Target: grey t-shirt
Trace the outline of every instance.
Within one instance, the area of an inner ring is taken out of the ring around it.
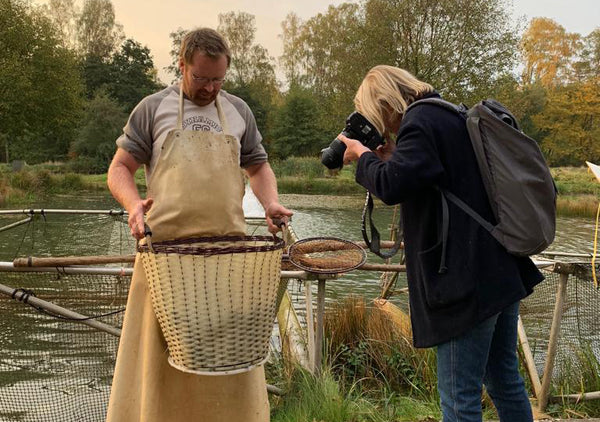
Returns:
[[[116,141],[117,145],[127,151],[141,164],[145,164],[148,177],[150,175],[159,157],[162,145],[168,132],[176,127],[179,103],[179,85],[173,85],[161,91],[144,98],[135,108],[132,112],[121,136]],[[235,136],[239,141],[241,146],[240,157],[240,164],[243,168],[267,161],[267,155],[261,143],[262,137],[258,131],[254,117],[249,107],[242,99],[221,90],[219,94],[219,100],[229,128],[229,134]],[[206,106],[197,106],[184,96],[183,130],[199,130],[219,132],[223,131],[214,102]]]

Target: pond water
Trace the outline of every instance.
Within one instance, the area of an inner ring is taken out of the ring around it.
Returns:
[[[11,261],[17,256],[80,255],[133,253],[135,245],[130,237],[124,220],[113,216],[81,215],[53,215],[38,217],[31,223],[0,233],[0,261]],[[282,201],[294,211],[292,225],[299,238],[319,236],[332,236],[357,241],[362,240],[361,229],[362,198],[297,195],[282,195]],[[572,253],[591,253],[593,249],[594,223],[593,219],[558,217],[556,239],[548,250]],[[355,271],[328,283],[328,298],[334,298],[340,294],[358,294],[374,298],[379,294],[378,273],[361,271]],[[30,208],[61,209],[120,209],[119,204],[108,195],[57,196],[48,201],[30,204]],[[376,202],[373,218],[383,238],[387,237],[387,229],[392,220],[393,208]],[[245,207],[248,215],[255,216],[261,215],[261,209],[254,197],[246,196]],[[10,216],[0,215],[0,227],[25,218],[25,215]],[[369,253],[368,262],[382,262],[374,255]]]
[[[79,420],[102,420],[110,388],[110,374],[117,345],[116,339],[104,334],[84,343],[77,340],[72,343],[65,342],[80,326],[70,328],[0,295],[0,347],[16,353],[0,358],[0,420],[20,421],[39,420],[40,415],[45,415],[43,420],[59,420],[63,422]],[[131,238],[124,218],[120,216],[96,215],[64,215],[48,214],[29,223],[0,233],[0,261],[12,261],[15,257],[114,254],[129,254],[135,251],[135,243]],[[290,195],[282,195],[282,202],[295,211],[292,225],[298,237],[331,236],[357,241],[362,239],[360,230],[363,198]],[[0,272],[1,284],[34,289],[42,297],[57,301],[65,306],[84,306],[80,312],[86,313],[86,307],[80,303],[85,296],[106,301],[106,309],[114,309],[115,303],[109,303],[113,292],[104,290],[113,288],[108,282],[104,288],[99,280],[76,279],[60,286],[60,277],[21,280],[17,277],[7,278]],[[577,253],[592,253],[594,223],[591,219],[577,218],[558,218],[556,242],[549,248],[554,251]],[[380,295],[379,272],[354,271],[327,282],[326,297],[327,302],[350,295],[363,296],[368,301]],[[28,204],[33,209],[121,209],[109,194],[78,196],[55,196],[50,201]],[[385,239],[394,209],[377,202],[374,214],[375,224]],[[250,216],[261,216],[261,210],[254,198],[246,197],[245,208]],[[23,219],[25,214],[7,216],[0,214],[0,228]],[[403,287],[407,284],[404,274],[400,274],[396,287]],[[60,296],[72,288],[77,290],[77,297]],[[368,262],[382,262],[379,258],[369,253]],[[102,369],[97,375],[88,375],[92,367]],[[406,300],[406,295],[400,295],[393,300],[402,303]],[[18,350],[31,349],[30,354],[19,355]],[[46,329],[44,336],[38,334],[35,327]],[[553,302],[548,301],[548,309],[552,310]],[[49,405],[59,403],[60,407],[53,408]],[[548,335],[545,328],[540,337]],[[62,376],[65,380],[53,382]],[[34,394],[28,398],[23,394]]]

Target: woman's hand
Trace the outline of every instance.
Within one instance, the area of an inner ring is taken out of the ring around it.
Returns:
[[[337,138],[343,142],[346,146],[346,150],[344,154],[343,160],[344,164],[348,164],[354,161],[358,160],[363,153],[371,151],[370,149],[363,145],[360,141],[348,138],[340,133]]]
[[[378,146],[376,150],[374,151],[377,156],[383,161],[386,161],[390,159],[396,147],[395,142],[388,140],[385,144]]]

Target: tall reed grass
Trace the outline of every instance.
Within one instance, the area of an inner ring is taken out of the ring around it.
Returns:
[[[379,389],[384,388],[402,393],[406,395],[428,401],[437,400],[435,352],[431,349],[415,349],[411,343],[411,339],[406,337],[406,329],[397,325],[387,314],[371,304],[367,304],[363,297],[350,297],[328,309],[325,318],[325,336],[328,347],[328,355],[334,372],[346,385],[360,381],[367,388]]]

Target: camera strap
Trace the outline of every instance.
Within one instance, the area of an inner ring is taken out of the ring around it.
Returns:
[[[397,227],[396,230],[396,239],[392,248],[387,252],[381,252],[381,240],[380,235],[373,222],[372,217],[373,208],[374,206],[371,194],[367,191],[364,208],[362,214],[361,230],[363,238],[369,250],[378,256],[385,259],[390,258],[397,253],[401,246],[402,240]],[[368,215],[369,226],[371,235],[371,241],[369,239],[366,228],[366,221]]]

